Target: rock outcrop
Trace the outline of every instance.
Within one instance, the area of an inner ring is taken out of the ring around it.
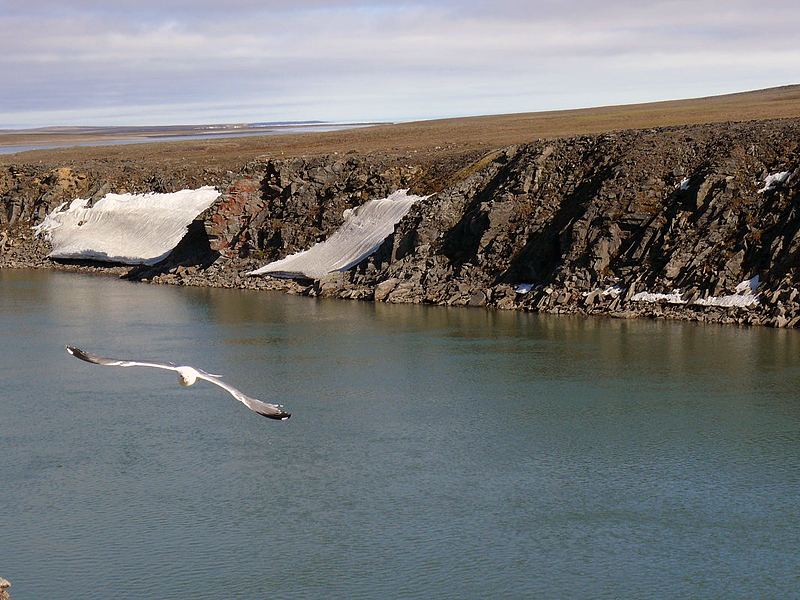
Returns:
[[[537,311],[676,318],[793,327],[800,322],[798,267],[800,248],[800,120],[793,119],[629,131],[536,142],[495,151],[442,176],[413,163],[381,156],[336,155],[323,158],[258,159],[240,173],[216,174],[216,182],[201,174],[173,175],[166,188],[212,183],[223,192],[218,201],[203,213],[185,241],[160,265],[127,273],[131,278],[186,284],[288,289],[296,293],[381,301],[493,307]],[[243,276],[250,270],[324,240],[341,224],[344,210],[404,188],[420,194],[437,192],[414,206],[377,253],[348,272],[329,275],[318,281],[290,282]],[[31,238],[21,240],[14,224],[34,222],[63,200],[118,190],[124,184],[67,169],[42,173],[24,165],[0,172],[0,220],[19,249],[17,264],[43,264]],[[758,301],[745,306],[722,307],[696,301],[734,293],[737,284],[759,275]],[[661,293],[659,302],[643,302],[641,292]],[[147,186],[147,175],[127,186]]]
[[[10,596],[7,590],[12,585],[9,581],[1,577],[0,578],[0,600],[10,600]]]
[[[542,141],[509,149],[472,177],[416,206],[397,229],[392,242],[350,276],[354,285],[373,285],[397,279],[399,289],[386,295],[384,300],[495,306],[559,312],[633,312],[651,315],[682,312],[691,318],[781,323],[800,315],[795,304],[800,228],[797,202],[800,185],[800,124],[793,121],[628,132],[563,140]],[[741,280],[760,275],[760,305],[729,314],[688,304],[670,308],[634,302],[635,291],[670,292],[678,288],[686,301],[733,292]],[[765,186],[765,180],[772,174],[784,173],[782,182]],[[517,293],[519,284],[532,284],[526,294]]]

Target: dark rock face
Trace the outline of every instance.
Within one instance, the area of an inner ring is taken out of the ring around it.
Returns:
[[[222,197],[199,218],[194,237],[158,266],[129,274],[135,278],[186,284],[288,289],[294,293],[385,301],[510,308],[539,311],[640,316],[793,326],[800,320],[797,285],[800,250],[800,216],[797,205],[800,176],[800,119],[642,130],[535,142],[498,151],[444,179],[438,172],[435,180],[455,181],[414,206],[377,253],[347,273],[332,274],[316,282],[294,282],[242,276],[247,271],[325,240],[342,223],[344,210],[405,187],[416,193],[430,190],[432,174],[417,166],[378,156],[332,156],[324,158],[255,161],[241,173],[216,178]],[[0,173],[0,225],[35,221],[65,199],[105,193],[99,180],[64,168],[47,174],[17,166]],[[680,292],[684,301],[732,293],[737,283],[756,275],[761,276],[760,303],[738,309],[695,305],[636,302],[636,292]],[[177,189],[210,183],[201,177],[173,176],[164,186]],[[767,187],[767,175],[791,173]]]
[[[493,306],[555,312],[604,312],[778,324],[799,314],[796,307],[775,307],[775,302],[785,304],[797,282],[800,220],[796,203],[800,177],[800,125],[797,120],[628,132],[609,135],[539,142],[506,150],[479,173],[415,206],[382,250],[356,269],[351,278],[354,285],[374,286],[384,281],[398,280],[393,292],[379,294],[384,301]],[[761,276],[762,305],[740,310],[709,310],[690,305],[671,307],[633,302],[635,291],[669,292],[680,288],[686,299],[731,293],[739,282],[756,274]],[[764,190],[765,176],[778,172],[792,172],[788,180]],[[513,292],[518,283],[533,283],[533,291],[521,295]],[[622,294],[605,296],[595,291],[618,285]]]

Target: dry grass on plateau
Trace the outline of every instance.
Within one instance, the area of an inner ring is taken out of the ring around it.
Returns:
[[[212,167],[235,170],[259,156],[302,156],[354,152],[359,154],[376,153],[413,158],[415,162],[459,161],[468,156],[477,156],[499,147],[546,138],[634,129],[706,123],[800,117],[800,84],[776,88],[695,99],[557,111],[456,118],[381,125],[358,129],[310,133],[105,146],[80,146],[50,150],[38,150],[0,157],[0,164],[39,164],[45,166],[89,166],[108,162],[182,165],[187,168]],[[0,145],[29,143],[22,132],[0,133]],[[84,141],[75,137],[65,139],[61,133],[60,141]]]

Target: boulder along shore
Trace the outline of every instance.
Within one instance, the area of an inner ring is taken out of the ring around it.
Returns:
[[[666,127],[540,140],[494,149],[443,145],[424,152],[352,152],[290,157],[263,155],[239,167],[127,161],[75,161],[58,166],[19,159],[0,165],[0,268],[43,268],[105,273],[152,283],[281,290],[296,294],[385,302],[487,307],[557,313],[684,319],[711,322],[793,327],[800,325],[800,195],[800,119],[784,119]],[[111,265],[85,261],[57,261],[47,258],[49,243],[35,237],[31,228],[60,203],[77,198],[100,199],[108,192],[167,192],[213,184],[222,194],[190,227],[187,235],[166,260],[152,267]],[[429,198],[417,202],[376,253],[350,270],[312,281],[246,276],[246,272],[325,240],[343,222],[343,211],[402,188]],[[757,302],[739,306],[716,306],[708,300],[734,294],[739,283],[758,276]]]

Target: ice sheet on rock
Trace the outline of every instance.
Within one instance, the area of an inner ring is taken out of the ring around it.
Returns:
[[[406,215],[414,202],[425,197],[406,194],[408,190],[400,190],[383,199],[370,201],[359,207],[344,212],[345,221],[328,239],[315,245],[308,250],[299,252],[268,264],[247,274],[252,275],[270,275],[280,277],[306,277],[312,279],[318,279],[331,272],[347,270],[375,252],[381,244],[394,230],[395,225]]]
[[[199,189],[160,194],[108,194],[92,206],[87,208],[88,199],[74,199],[67,208],[65,203],[56,208],[34,229],[37,235],[43,235],[52,243],[53,249],[49,256],[56,258],[90,259],[131,264],[154,264],[165,258],[186,234],[188,225],[220,195],[212,186],[206,186]]]

